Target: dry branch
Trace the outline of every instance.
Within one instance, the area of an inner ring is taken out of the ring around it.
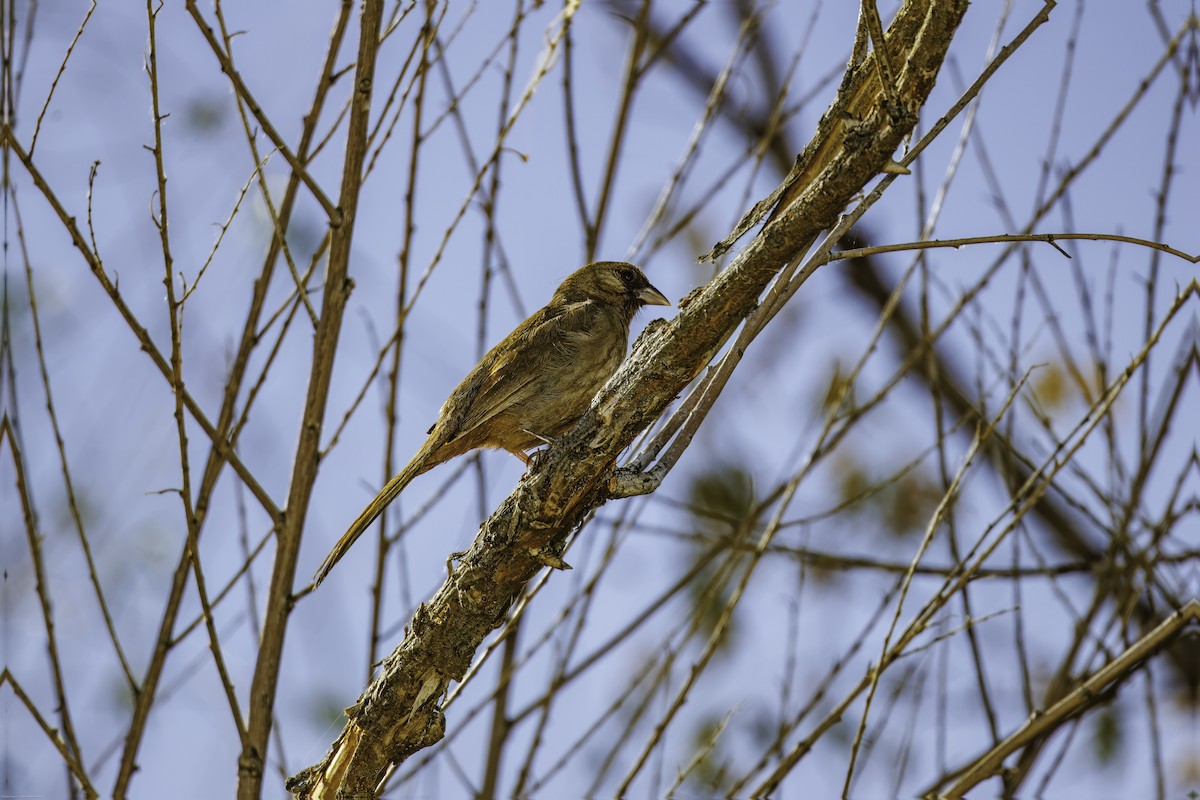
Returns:
[[[484,638],[503,623],[509,608],[541,567],[557,562],[567,537],[588,513],[609,499],[608,481],[620,452],[675,399],[756,305],[760,295],[782,267],[799,257],[822,229],[832,228],[845,205],[882,169],[913,126],[931,88],[967,3],[962,0],[928,0],[903,5],[885,37],[897,84],[885,94],[872,56],[850,67],[839,92],[802,155],[767,226],[733,262],[698,293],[674,319],[652,332],[602,392],[573,431],[551,447],[543,464],[528,475],[482,527],[469,552],[432,599],[418,608],[402,642],[383,664],[379,674],[348,713],[349,721],[323,760],[289,780],[289,788],[301,797],[372,796],[388,769],[443,737],[446,722],[439,702],[451,682],[462,678]],[[902,109],[884,101],[893,90],[902,101]]]
[[[962,798],[967,791],[1003,770],[1004,759],[1059,728],[1067,721],[1090,709],[1103,700],[1123,682],[1137,672],[1143,663],[1153,658],[1180,635],[1186,627],[1200,622],[1200,601],[1192,599],[1148,633],[1084,681],[1059,701],[1047,709],[1035,711],[1026,722],[1001,742],[957,772],[958,778],[942,797]]]

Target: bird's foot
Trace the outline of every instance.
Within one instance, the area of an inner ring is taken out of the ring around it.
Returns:
[[[539,466],[544,458],[547,450],[556,440],[552,438],[527,429],[523,429],[523,432],[541,441],[546,447],[529,453],[519,452],[515,453],[525,464],[528,469],[533,469]]]
[[[545,460],[549,451],[549,447],[545,447],[534,451],[528,456],[527,465],[528,470],[533,470],[539,467]]]

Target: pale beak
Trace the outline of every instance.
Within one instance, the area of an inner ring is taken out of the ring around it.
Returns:
[[[643,304],[652,305],[671,306],[670,301],[660,292],[652,286],[647,286],[639,291],[638,298]]]

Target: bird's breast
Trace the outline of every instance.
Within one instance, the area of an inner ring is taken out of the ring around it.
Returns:
[[[554,346],[538,368],[536,395],[539,399],[526,407],[528,428],[548,437],[555,437],[569,430],[588,408],[593,397],[614,373],[624,358],[627,345],[627,322],[614,314],[591,314],[585,324],[565,326],[559,331]]]

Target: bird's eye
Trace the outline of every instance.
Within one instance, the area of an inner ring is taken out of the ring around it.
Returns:
[[[621,280],[627,285],[631,285],[635,280],[635,276],[636,274],[634,270],[629,268],[625,268],[620,271]]]

